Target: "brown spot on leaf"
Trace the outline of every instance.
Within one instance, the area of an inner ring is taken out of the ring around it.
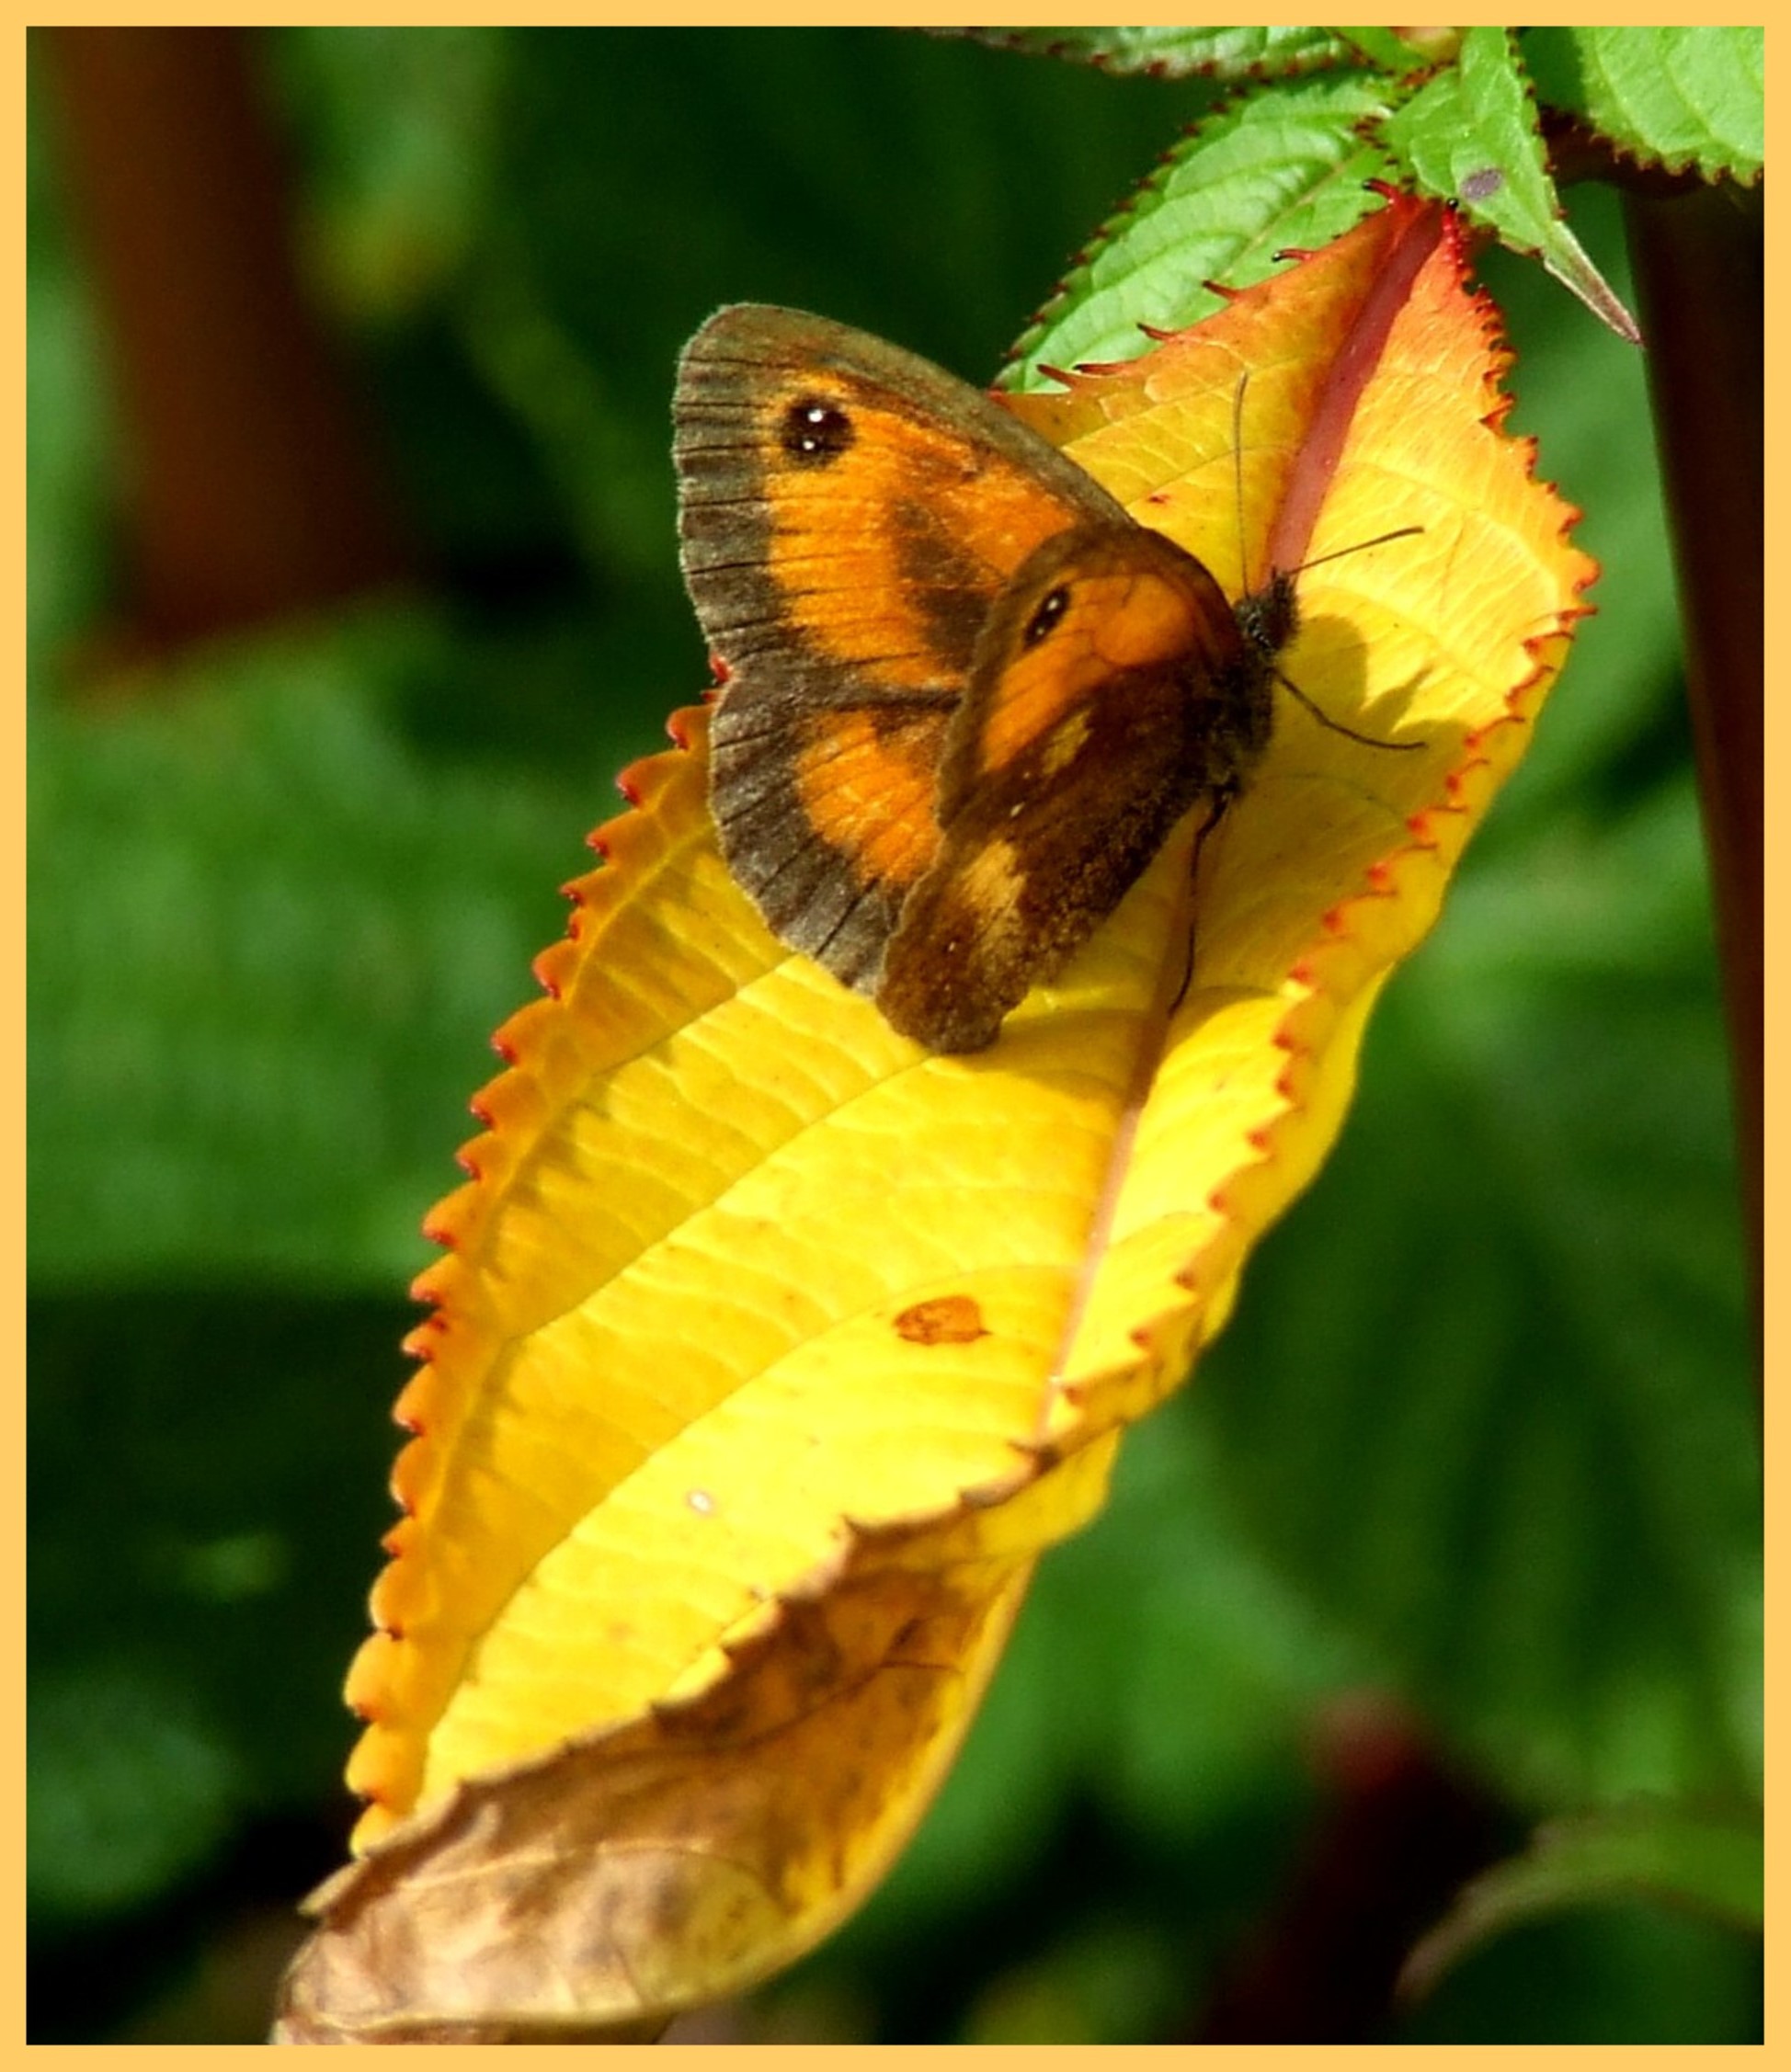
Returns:
[[[971,1296],[954,1294],[924,1301],[904,1310],[895,1318],[895,1330],[904,1340],[921,1345],[969,1343],[987,1334],[979,1305]]]

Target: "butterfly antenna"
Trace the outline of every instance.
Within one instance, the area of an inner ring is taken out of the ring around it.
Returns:
[[[1249,375],[1246,370],[1240,373],[1234,398],[1233,440],[1237,538],[1239,558],[1238,578],[1240,592],[1248,590],[1248,559],[1246,547],[1242,448],[1243,404]]]
[[[1399,539],[1422,534],[1423,526],[1412,524],[1359,541],[1301,563],[1294,569],[1284,572],[1291,576],[1296,576],[1326,564]]]
[[[1365,746],[1397,752],[1410,752],[1423,748],[1429,745],[1422,740],[1390,742],[1364,734],[1331,718],[1288,677],[1277,667],[1273,672],[1276,678],[1318,723],[1328,729]]]

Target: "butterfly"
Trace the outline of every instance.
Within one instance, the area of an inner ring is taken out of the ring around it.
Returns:
[[[939,1053],[986,1049],[1030,987],[1051,977],[1114,908],[1186,812],[1204,802],[1213,819],[1247,786],[1272,738],[1276,658],[1298,623],[1293,575],[1280,571],[1234,607],[1202,562],[1130,515],[1086,472],[986,395],[916,355],[835,321],[780,308],[745,303],[721,309],[693,336],[680,360],[673,412],[683,575],[722,683],[712,730],[711,804],[725,864],[775,935],[873,1000],[894,1029]]]

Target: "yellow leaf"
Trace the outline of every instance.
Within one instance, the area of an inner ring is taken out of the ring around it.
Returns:
[[[1320,712],[1376,740],[1422,742],[1401,755],[1347,738],[1285,697],[1261,776],[1204,842],[1192,814],[1059,980],[1031,994],[988,1052],[935,1057],[892,1032],[870,1004],[772,939],[721,865],[704,803],[705,715],[679,714],[676,749],[629,773],[636,809],[603,831],[570,937],[539,965],[549,993],[501,1032],[510,1067],[475,1104],[488,1129],[463,1155],[473,1178],[431,1220],[450,1253],[418,1284],[435,1307],[397,1416],[416,1432],[394,1475],[404,1511],[348,1695],[369,1724],[351,1765],[368,1855],[318,1896],[324,1924],[289,1980],[289,2034],[629,2033],[767,1974],[811,1945],[861,1899],[918,1820],[963,1736],[1041,1550],[1099,1508],[1120,1429],[1179,1383],[1227,1310],[1249,1247],[1313,1174],[1342,1120],[1365,1019],[1387,971],[1429,928],[1463,843],[1519,754],[1592,575],[1523,447],[1504,438],[1489,309],[1466,293],[1452,222],[1401,200],[1331,247],[1137,361],[1014,404],[1128,506],[1204,559],[1228,589],[1407,524],[1424,529],[1301,575],[1302,630],[1283,666]],[[1234,492],[1233,406],[1245,370],[1242,542]]]

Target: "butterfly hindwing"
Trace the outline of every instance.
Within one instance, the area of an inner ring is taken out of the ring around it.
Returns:
[[[1228,602],[1203,564],[1158,534],[1133,524],[1076,528],[1040,548],[1008,586],[984,630],[967,693],[949,727],[939,788],[940,850],[910,894],[886,953],[876,1003],[895,1027],[940,1051],[984,1048],[1032,985],[1049,976],[1117,905],[1183,814],[1204,797],[1215,813],[1240,785],[1267,745],[1272,712],[1269,658],[1245,636]]]

